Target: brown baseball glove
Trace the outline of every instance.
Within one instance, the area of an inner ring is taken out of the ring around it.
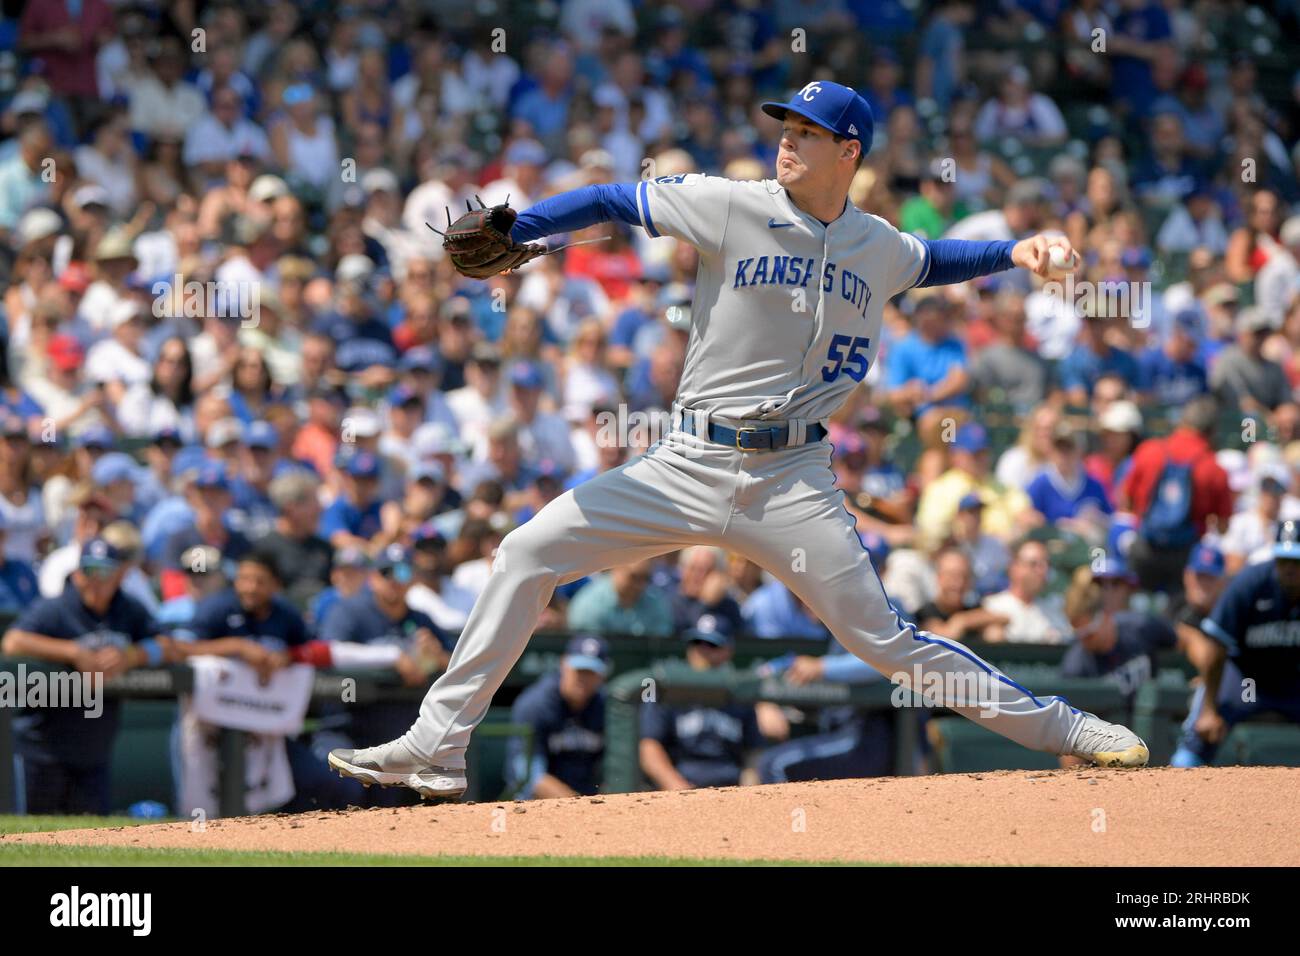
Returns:
[[[479,199],[480,209],[471,208],[456,221],[450,222],[443,236],[443,248],[460,274],[470,278],[483,279],[514,269],[549,251],[538,243],[517,243],[509,235],[517,217],[517,212],[505,203],[489,207]],[[427,223],[436,232],[441,232]]]

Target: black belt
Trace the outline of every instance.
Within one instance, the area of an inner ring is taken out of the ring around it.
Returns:
[[[774,450],[790,446],[790,427],[784,423],[770,426],[731,428],[711,421],[707,428],[707,437],[714,443],[743,451]],[[805,430],[804,444],[822,440],[828,432],[820,423],[809,423]],[[695,425],[695,415],[691,410],[682,409],[682,430],[698,435],[700,431]]]

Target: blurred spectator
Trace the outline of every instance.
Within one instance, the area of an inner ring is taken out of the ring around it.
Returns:
[[[441,631],[451,634],[459,633],[468,618],[476,595],[453,581],[445,574],[445,567],[449,562],[446,538],[431,524],[427,523],[420,526],[411,534],[412,548],[413,583],[407,595],[407,603],[413,608],[429,616]]]
[[[1004,74],[997,96],[987,101],[976,116],[974,131],[980,141],[997,141],[1008,138],[1018,140],[1028,146],[1052,146],[1063,142],[1067,132],[1065,123],[1060,111],[1050,98],[1032,90],[1029,72],[1025,66],[1017,64]]]
[[[681,550],[677,564],[678,580],[673,603],[674,626],[681,631],[688,628],[704,614],[726,618],[735,634],[743,632],[744,622],[740,606],[729,592],[730,582],[726,572],[726,554],[720,549],[704,546],[696,546]]]
[[[971,361],[969,371],[973,393],[977,399],[989,403],[1007,402],[1020,414],[1028,414],[1045,399],[1049,384],[1049,366],[1027,338],[1023,298],[1010,289],[998,294],[995,300],[993,326],[995,337],[993,342],[976,353]]]
[[[1198,355],[1201,320],[1196,311],[1188,309],[1175,315],[1168,334],[1162,346],[1153,345],[1139,355],[1140,391],[1147,393],[1163,407],[1181,407],[1192,399],[1209,391],[1209,381],[1204,363]]]
[[[942,637],[963,642],[982,639],[985,628],[992,624],[1006,624],[1004,619],[982,607],[980,601],[976,599],[975,582],[970,558],[960,546],[951,545],[940,548],[932,557],[936,576],[937,590],[934,598],[920,607],[914,616],[917,624],[924,631]]]
[[[767,638],[793,638],[826,639],[830,636],[826,628],[802,601],[780,581],[773,578],[752,592],[742,605],[742,614],[748,630],[756,637]]]
[[[1132,465],[1117,494],[1131,511],[1141,520],[1128,559],[1143,589],[1177,592],[1192,544],[1203,536],[1213,521],[1218,531],[1225,530],[1234,506],[1225,470],[1215,461],[1212,443],[1218,411],[1213,400],[1203,396],[1188,403],[1183,409],[1178,427],[1166,438],[1151,438],[1141,443],[1133,454]]]
[[[937,543],[947,538],[960,501],[972,492],[978,494],[983,504],[982,527],[985,532],[1007,540],[1019,530],[1032,525],[1035,520],[1025,514],[1032,511],[1029,500],[1022,490],[1005,486],[989,473],[990,450],[987,432],[980,424],[968,423],[957,430],[949,450],[950,468],[924,488],[918,505],[916,521],[919,531],[929,541]]]
[[[1118,374],[1130,388],[1137,388],[1140,382],[1138,364],[1131,354],[1110,344],[1106,339],[1114,321],[1105,314],[1085,313],[1077,348],[1058,365],[1058,377],[1071,405],[1087,405],[1092,395],[1094,386],[1100,377],[1107,374]]]
[[[940,296],[934,295],[918,301],[913,319],[913,331],[891,348],[886,369],[886,384],[890,400],[900,415],[917,418],[919,430],[923,433],[931,429],[922,423],[970,406],[968,362],[962,341],[952,334],[948,308]]]
[[[1202,542],[1195,547],[1184,570],[1182,596],[1171,609],[1170,616],[1178,636],[1180,650],[1186,653],[1197,638],[1189,633],[1189,629],[1200,632],[1203,621],[1212,611],[1228,582],[1223,552],[1213,544]]]
[[[665,637],[672,634],[674,629],[670,602],[651,585],[649,563],[644,561],[620,566],[605,574],[595,577],[573,596],[568,609],[568,627],[575,631],[592,631],[605,634]]]
[[[1099,483],[1105,494],[1107,501],[1113,504],[1115,500],[1115,490],[1127,473],[1134,451],[1141,440],[1143,431],[1143,418],[1136,405],[1126,400],[1119,400],[1110,404],[1097,420],[1099,444],[1097,451],[1085,457],[1084,465],[1088,475]]]
[[[1071,628],[1060,596],[1045,593],[1051,569],[1047,548],[1042,542],[1029,540],[1018,547],[1008,569],[1009,585],[1006,590],[984,598],[982,606],[989,614],[1006,622],[993,621],[985,628],[984,639],[990,642],[1065,644],[1071,639]]]
[[[1026,490],[1033,507],[1044,517],[1046,523],[1065,530],[1072,530],[1091,540],[1102,539],[1112,506],[1101,483],[1084,469],[1082,451],[1074,427],[1063,420],[1056,425],[1052,438],[1052,450],[1047,464],[1030,483]]]
[[[283,473],[271,481],[268,489],[270,501],[276,513],[272,529],[258,541],[258,551],[274,562],[277,575],[283,583],[285,598],[304,614],[319,593],[329,586],[333,550],[331,545],[316,533],[321,517],[319,497],[320,482],[307,472],[295,470]]]
[[[721,707],[670,707],[651,701],[642,704],[640,722],[640,765],[642,771],[654,787],[663,791],[715,786],[733,786],[740,783],[750,755],[764,743],[754,704],[728,704]],[[734,653],[734,640],[724,621],[707,615],[681,636],[686,642],[685,660],[692,670],[705,671],[727,667]]]
[[[1235,575],[1247,565],[1269,560],[1280,521],[1300,517],[1300,501],[1286,493],[1290,484],[1289,468],[1280,464],[1264,466],[1255,473],[1251,497],[1244,508],[1232,515],[1219,541],[1226,572],[1229,576]]]
[[[517,697],[511,710],[511,722],[530,726],[533,743],[531,753],[524,751],[520,738],[511,738],[507,768],[518,797],[538,799],[596,794],[599,790],[605,745],[605,682],[610,672],[609,645],[595,634],[576,634],[570,639],[558,669],[538,679]]]
[[[197,608],[204,600],[225,589],[228,585],[223,568],[223,557],[218,549],[206,545],[200,545],[186,550],[181,556],[180,566],[186,576],[185,591],[163,602],[156,616],[157,624],[164,629],[187,630],[191,627]]]
[[[1265,341],[1277,328],[1277,319],[1255,307],[1242,310],[1237,316],[1235,343],[1223,350],[1214,363],[1210,375],[1210,386],[1222,406],[1239,409],[1246,414],[1265,414],[1292,398],[1292,389],[1281,366],[1265,357],[1263,351]]]
[[[1010,560],[1010,554],[1006,544],[1000,539],[981,530],[984,505],[978,493],[969,493],[958,502],[958,509],[952,523],[950,541],[965,554],[970,565],[972,584],[977,595],[981,596],[1004,589],[1006,582],[1006,573]]]

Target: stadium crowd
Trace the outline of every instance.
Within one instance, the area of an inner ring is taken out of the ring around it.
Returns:
[[[769,177],[780,129],[757,106],[824,74],[864,91],[878,130],[850,197],[861,208],[926,238],[1006,239],[1056,228],[1084,255],[1065,292],[1018,272],[904,296],[887,306],[880,359],[830,429],[837,477],[891,597],[919,626],[949,639],[1060,644],[1067,673],[1144,675],[1157,650],[1179,647],[1202,666],[1205,618],[1232,577],[1273,557],[1278,524],[1300,516],[1300,78],[1295,5],[1131,0],[942,0],[938,3],[566,0],[556,4],[35,2],[0,28],[0,239],[5,277],[0,347],[0,611],[15,618],[2,650],[108,672],[202,654],[235,657],[266,675],[290,663],[378,662],[416,686],[443,667],[505,536],[562,492],[643,452],[670,409],[686,352],[696,251],[608,224],[567,239],[597,239],[483,283],[458,278],[432,230],[474,196],[519,207],[578,185],[698,172],[750,180]],[[785,587],[736,554],[697,547],[560,588],[541,627],[578,633],[562,668],[516,700],[516,719],[535,725],[541,752],[511,757],[521,793],[595,792],[603,722],[599,691],[618,635],[681,635],[690,667],[725,667],[736,636],[808,638],[810,653],[785,662],[787,680],[867,680]],[[737,781],[747,752],[790,734],[780,709],[760,706],[688,721],[651,707],[643,720],[642,769],[661,788]],[[47,714],[19,721],[29,809],[102,809],[111,726],[101,733]],[[851,713],[824,735],[846,734],[858,762],[827,769],[791,740],[762,762],[761,777],[878,771],[882,727]],[[404,731],[411,708],[375,708],[345,728],[364,746]],[[1300,708],[1295,682],[1274,691]]]

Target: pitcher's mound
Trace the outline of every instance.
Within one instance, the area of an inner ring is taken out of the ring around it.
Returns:
[[[9,836],[6,841],[86,845],[237,850],[330,851],[430,855],[638,857],[946,864],[1173,865],[1233,866],[1300,865],[1300,768],[1237,768],[1185,770],[1158,768],[1139,771],[1074,770],[1032,771],[835,781],[666,793],[639,793],[535,802],[497,802],[216,820],[198,833],[186,822],[115,830],[82,830]]]

